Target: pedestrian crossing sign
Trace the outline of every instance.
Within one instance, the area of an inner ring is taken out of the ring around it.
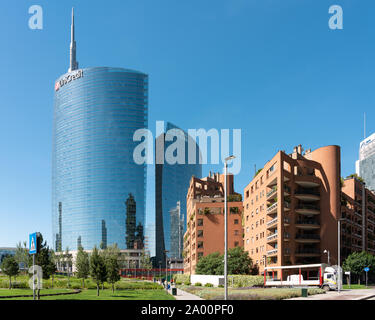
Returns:
[[[29,254],[36,254],[37,252],[37,233],[34,233],[29,235]]]

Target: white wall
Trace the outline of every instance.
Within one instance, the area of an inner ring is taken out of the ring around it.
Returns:
[[[212,284],[216,287],[219,285],[224,285],[224,276],[220,275],[192,275],[190,276],[191,280],[190,280],[193,285],[198,282],[202,284],[203,286],[207,283],[211,283]]]

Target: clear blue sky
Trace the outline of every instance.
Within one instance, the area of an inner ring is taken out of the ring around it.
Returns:
[[[374,86],[375,62],[375,1],[333,0],[191,0],[187,1],[165,0],[50,1],[44,0],[3,0],[1,4],[0,97],[0,246],[13,246],[33,231],[41,231],[51,245],[51,159],[53,92],[55,79],[67,71],[71,6],[75,7],[76,23],[77,57],[81,67],[100,66],[115,66],[141,70],[150,76],[149,122],[153,131],[156,120],[170,121],[183,128],[242,128],[242,171],[236,179],[236,188],[240,193],[253,175],[255,163],[259,168],[280,149],[290,151],[297,144],[313,148],[336,143],[342,147],[342,176],[354,173],[354,163],[358,156],[359,143],[363,137],[363,112],[367,114],[367,133],[375,132]],[[344,12],[344,30],[331,31],[328,27],[328,7],[334,4],[342,5]],[[30,30],[28,26],[28,8],[35,3],[44,8],[44,30]],[[150,175],[149,186],[152,194],[153,181]],[[217,168],[206,166],[203,173]],[[148,214],[153,214],[150,203]]]

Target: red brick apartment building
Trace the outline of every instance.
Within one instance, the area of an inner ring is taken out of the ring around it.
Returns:
[[[244,248],[248,252],[254,263],[258,265],[260,273],[264,274],[264,267],[319,263],[327,262],[328,255],[324,251],[330,251],[330,264],[337,264],[338,219],[343,218],[340,231],[341,247],[341,263],[351,252],[365,250],[375,254],[375,196],[371,191],[367,190],[362,182],[355,178],[347,179],[341,182],[340,171],[340,146],[327,146],[313,150],[309,149],[304,152],[301,145],[294,148],[293,153],[287,154],[283,151],[279,151],[252,180],[244,190]]]
[[[199,258],[215,252],[224,253],[224,175],[216,173],[211,174],[207,177],[202,179],[191,177],[190,185],[187,196],[187,229],[184,238],[184,273],[189,274],[195,274],[195,269]],[[237,246],[243,247],[243,232],[242,217],[243,207],[240,194],[234,192],[233,179],[233,175],[227,175],[228,213],[228,248],[233,248]]]

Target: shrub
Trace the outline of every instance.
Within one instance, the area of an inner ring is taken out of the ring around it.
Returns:
[[[180,281],[176,281],[175,284],[177,285],[181,285],[183,283]]]
[[[207,283],[206,282],[205,287],[213,287],[213,284],[209,283]]]
[[[232,278],[233,280],[233,285],[235,288],[248,287],[256,287],[263,286],[264,284],[264,279],[262,276],[244,275],[232,275],[228,277],[228,285],[232,286]]]
[[[189,281],[185,281],[184,284],[185,285],[189,286],[190,284],[191,286],[191,282]]]
[[[203,285],[199,282],[197,282],[193,285],[197,286],[201,286]]]
[[[186,274],[177,274],[173,275],[173,278],[175,282],[180,281],[178,282],[185,283],[183,282],[189,281],[190,283],[190,275]]]
[[[220,285],[222,284],[218,285],[219,288],[224,288],[224,285]]]

